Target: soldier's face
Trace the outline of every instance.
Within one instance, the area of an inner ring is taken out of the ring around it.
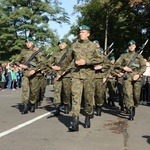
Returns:
[[[28,41],[27,40],[26,45],[28,49],[32,47],[33,43],[32,41]]]
[[[60,50],[62,50],[66,48],[67,44],[65,43],[60,43],[59,46]]]
[[[81,40],[87,40],[90,34],[89,31],[85,30],[81,30],[79,35]]]
[[[136,46],[137,45],[133,44],[129,46],[129,50],[132,51],[134,51],[136,47]]]

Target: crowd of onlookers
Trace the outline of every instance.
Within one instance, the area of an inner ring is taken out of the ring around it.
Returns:
[[[18,67],[14,65],[10,65],[12,64],[9,62],[5,63],[2,63],[0,66],[0,87],[1,91],[5,91],[6,90],[10,91],[14,91],[19,88],[21,88],[21,84],[22,70]]]
[[[0,91],[4,91],[6,90],[11,91],[15,91],[17,89],[21,89],[22,87],[21,83],[22,79],[21,81],[22,77],[22,69],[19,67],[15,65],[11,65],[11,63],[9,62],[5,63],[0,64]],[[54,81],[54,76],[52,74],[48,74],[47,77],[47,85],[52,85]]]

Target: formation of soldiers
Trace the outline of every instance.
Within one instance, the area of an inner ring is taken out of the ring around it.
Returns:
[[[115,62],[112,56],[109,61],[108,55],[105,54],[103,49],[100,46],[98,41],[96,39],[94,42],[89,40],[90,32],[90,28],[85,25],[81,25],[79,35],[80,39],[73,43],[69,51],[65,39],[61,39],[58,43],[59,51],[54,55],[53,55],[48,59],[46,59],[43,52],[41,52],[39,48],[31,37],[28,37],[26,41],[26,49],[24,49],[16,59],[14,63],[19,66],[23,69],[22,86],[22,102],[24,107],[21,114],[27,114],[29,110],[31,112],[35,112],[35,108],[39,106],[44,96],[46,84],[46,75],[51,72],[56,76],[54,80],[54,102],[55,108],[54,115],[60,115],[60,108],[63,103],[65,114],[69,114],[71,109],[73,122],[68,128],[70,132],[79,131],[79,119],[81,106],[81,102],[84,106],[85,118],[85,128],[90,128],[91,124],[91,119],[94,115],[94,110],[97,116],[101,116],[102,107],[106,102],[106,89],[108,89],[109,96],[107,104],[115,106],[114,99],[114,92],[113,88],[115,83],[119,92],[119,104],[122,111],[126,110],[129,115],[129,120],[134,120],[135,112],[135,108],[139,106],[140,100],[141,82],[141,78],[146,69],[146,64],[142,55],[136,52],[136,44],[134,40],[131,40],[128,44],[129,52],[123,55]],[[134,61],[131,66],[129,63],[134,57]]]

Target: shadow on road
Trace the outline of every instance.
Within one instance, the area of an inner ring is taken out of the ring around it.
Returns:
[[[142,136],[142,137],[147,139],[147,143],[150,144],[150,136],[146,135]]]

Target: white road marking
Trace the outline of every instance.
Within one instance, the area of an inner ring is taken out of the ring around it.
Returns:
[[[46,113],[35,118],[26,122],[19,125],[10,129],[0,133],[0,137],[2,137],[17,130],[30,124],[46,116],[51,114],[51,112],[47,112],[49,113]]]

